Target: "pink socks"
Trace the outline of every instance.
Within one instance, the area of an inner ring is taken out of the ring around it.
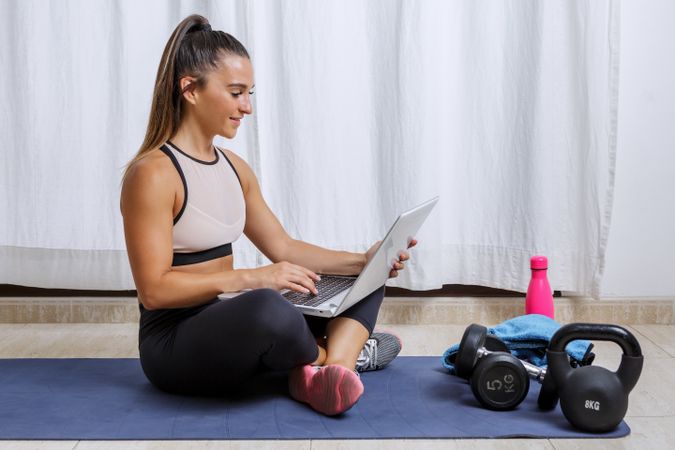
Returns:
[[[359,399],[364,392],[364,388],[358,375],[353,371],[339,365],[317,366],[306,365],[290,370],[289,375],[289,388],[290,394],[294,399],[308,404],[315,410],[327,415],[336,415],[344,412],[351,408]]]

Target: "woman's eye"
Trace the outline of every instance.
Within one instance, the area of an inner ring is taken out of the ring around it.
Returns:
[[[236,98],[237,97],[243,93],[241,92],[234,92],[230,94],[232,95],[232,96]],[[256,92],[252,91],[249,91],[248,94],[250,95],[252,95]]]

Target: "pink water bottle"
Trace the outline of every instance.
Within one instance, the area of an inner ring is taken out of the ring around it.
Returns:
[[[531,270],[532,276],[528,288],[526,296],[525,309],[526,314],[539,314],[554,318],[554,311],[552,291],[547,276],[548,262],[546,256],[533,256],[531,259]]]

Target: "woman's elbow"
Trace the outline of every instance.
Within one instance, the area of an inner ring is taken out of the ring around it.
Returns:
[[[162,309],[166,306],[163,305],[166,295],[165,276],[168,271],[164,273],[150,277],[145,277],[142,281],[135,278],[138,298],[146,310]]]
[[[146,288],[137,288],[138,299],[146,310],[152,310],[159,309],[162,307],[160,303],[161,302],[160,298],[154,290],[150,288],[144,287]]]

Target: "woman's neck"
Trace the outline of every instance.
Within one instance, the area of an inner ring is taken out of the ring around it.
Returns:
[[[202,160],[209,161],[214,158],[214,154],[213,143],[214,135],[209,135],[200,130],[198,126],[191,124],[185,119],[178,130],[169,140],[184,152],[197,159]]]

